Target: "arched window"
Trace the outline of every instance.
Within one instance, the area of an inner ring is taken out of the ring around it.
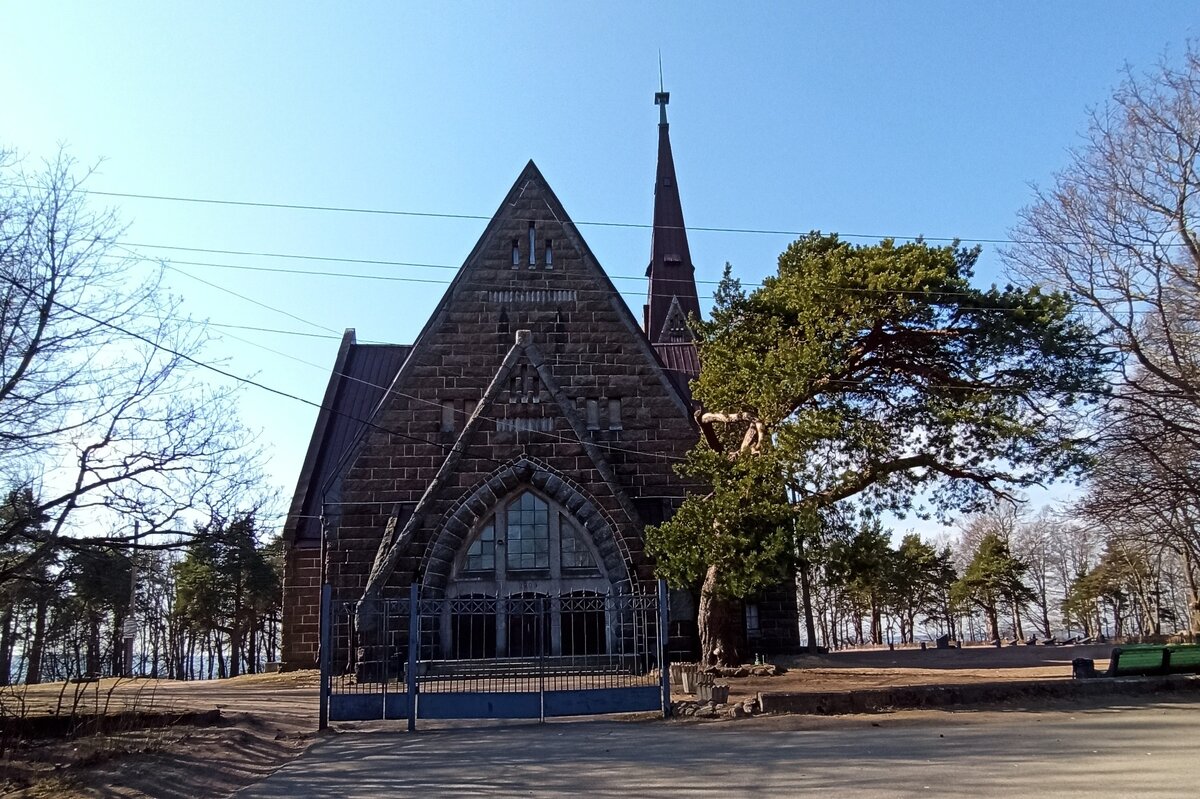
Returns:
[[[481,524],[457,563],[457,578],[504,582],[598,578],[602,576],[597,555],[587,533],[565,510],[527,489],[505,502]],[[537,585],[537,589],[553,594],[570,588],[548,584]]]
[[[581,533],[576,526],[564,520],[561,524],[560,533],[561,568],[565,571],[578,570],[596,570],[596,564],[590,549],[583,539]]]
[[[442,622],[442,648],[456,658],[556,656],[582,656],[603,654],[611,644],[604,597],[613,591],[612,578],[606,571],[588,531],[563,507],[528,488],[502,500],[491,515],[483,518],[455,561],[447,595],[455,603]]]
[[[495,569],[495,525],[489,522],[480,532],[476,540],[472,543],[467,552],[465,566],[466,571],[491,571]]]
[[[509,570],[550,569],[549,544],[550,539],[549,522],[549,510],[547,504],[530,492],[525,492],[507,506],[506,566]]]

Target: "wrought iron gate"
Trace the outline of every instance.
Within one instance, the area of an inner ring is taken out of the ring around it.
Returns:
[[[484,718],[530,718],[644,711],[668,712],[670,703],[666,656],[667,591],[661,582],[656,593],[607,595],[584,592],[563,595],[517,594],[504,597],[466,596],[421,600],[415,586],[407,598],[360,601],[333,601],[328,586],[323,590],[321,626],[321,726],[332,720],[407,719],[412,730],[417,719]]]

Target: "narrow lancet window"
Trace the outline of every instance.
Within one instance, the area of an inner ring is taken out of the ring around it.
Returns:
[[[621,400],[618,398],[609,398],[608,403],[608,426],[610,430],[622,430],[621,407]]]
[[[544,243],[544,262],[547,269],[553,269],[552,239],[546,239]]]
[[[512,266],[517,268],[520,264],[520,256],[518,243],[518,239],[512,239]]]
[[[534,268],[536,265],[536,249],[535,245],[536,237],[535,226],[533,222],[530,222],[528,229],[528,239],[529,251],[528,264],[530,268]]]

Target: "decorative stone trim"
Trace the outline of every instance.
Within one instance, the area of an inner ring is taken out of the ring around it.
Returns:
[[[541,304],[571,302],[575,302],[577,298],[577,292],[573,289],[511,289],[507,290],[492,290],[481,292],[482,298],[491,303],[514,303]]]
[[[479,521],[491,513],[502,499],[523,487],[532,487],[567,510],[590,533],[600,555],[603,569],[610,583],[619,584],[628,582],[634,574],[633,565],[620,537],[616,535],[617,523],[573,480],[537,459],[522,456],[499,467],[452,505],[438,526],[439,532],[427,547],[422,563],[422,584],[430,597],[442,597],[447,586],[454,559]]]

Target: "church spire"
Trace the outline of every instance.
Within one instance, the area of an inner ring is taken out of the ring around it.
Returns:
[[[700,309],[671,149],[666,111],[670,93],[661,90],[655,93],[655,103],[660,109],[658,157],[656,178],[651,258],[647,273],[649,280],[647,302],[644,309],[646,333],[652,344],[691,341],[691,335],[685,326],[688,316],[700,317]]]

